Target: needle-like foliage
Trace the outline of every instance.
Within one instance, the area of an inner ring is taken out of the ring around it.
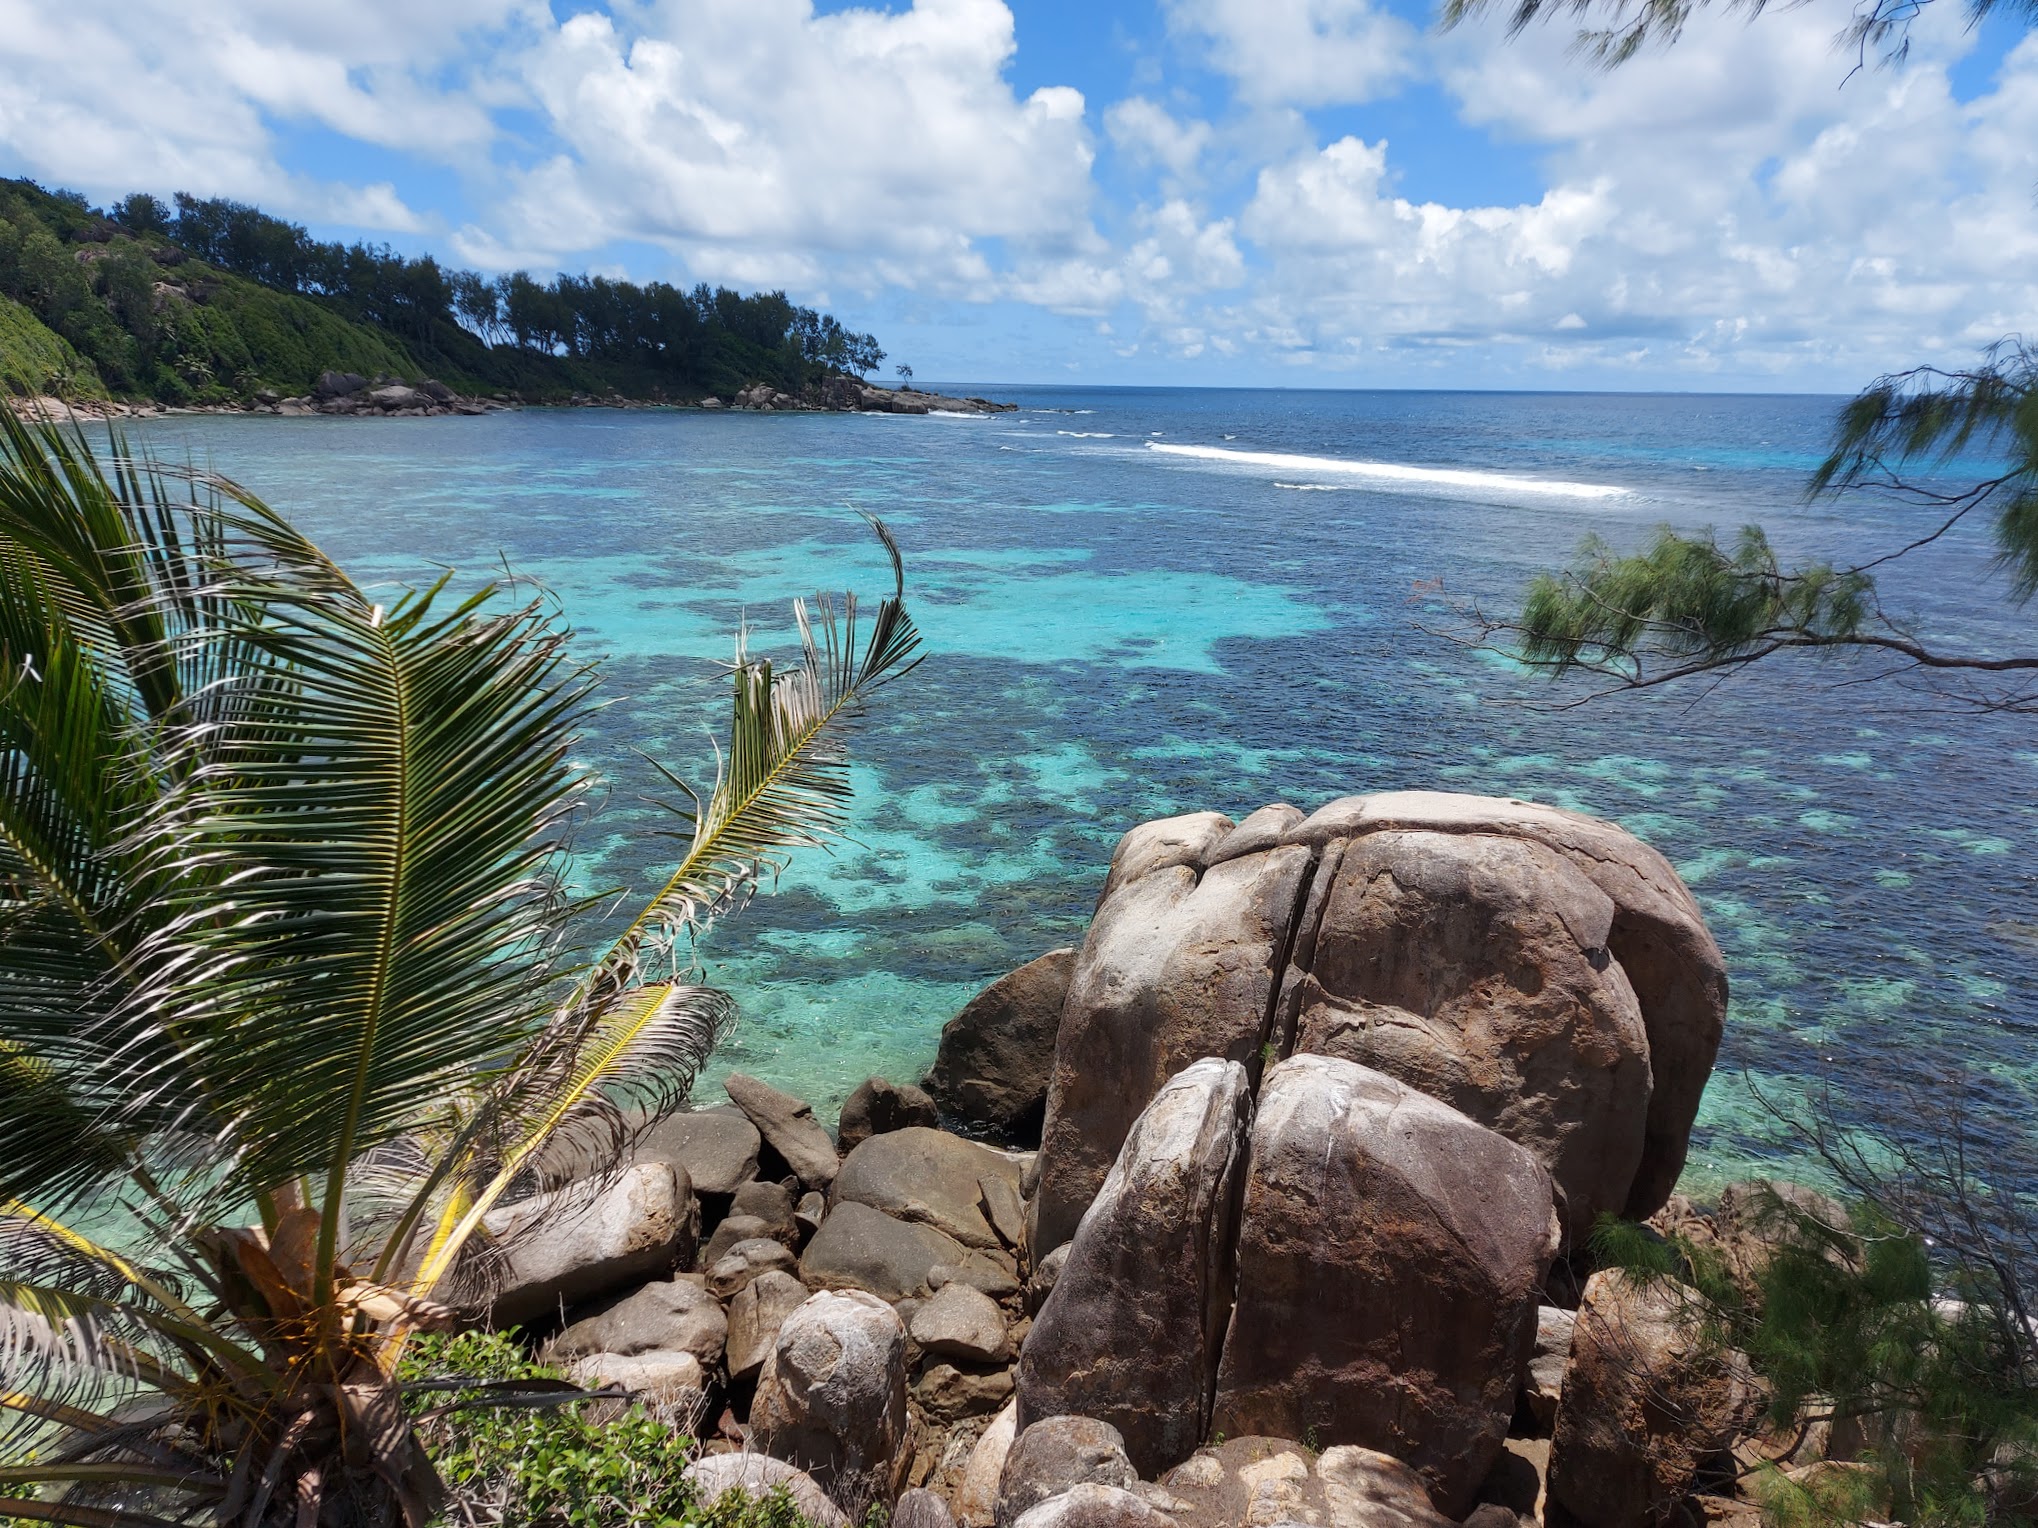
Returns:
[[[693,980],[684,942],[799,848],[840,829],[849,796],[843,738],[873,693],[916,661],[898,551],[880,525],[895,584],[861,634],[856,606],[795,606],[804,662],[783,672],[738,650],[730,731],[715,787],[686,808],[685,857],[624,934],[589,958],[566,886],[567,829],[588,784],[569,760],[592,685],[545,605],[494,586],[457,599],[444,582],[379,603],[266,504],[224,480],[109,455],[0,411],[0,1518],[94,1525],[212,1522],[424,1525],[444,1494],[407,1421],[392,1364],[406,1332],[449,1325],[490,1295],[491,1210],[572,1178],[596,1188],[625,1161],[636,1132],[682,1104],[734,1005]]]

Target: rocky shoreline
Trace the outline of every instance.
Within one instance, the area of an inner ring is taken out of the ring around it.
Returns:
[[[1524,802],[1410,791],[1229,817],[1207,812],[1139,826],[1121,840],[1087,938],[993,982],[949,1024],[921,1087],[872,1077],[849,1098],[832,1135],[804,1102],[738,1074],[727,1099],[650,1127],[621,1178],[499,1211],[499,1232],[529,1226],[484,1317],[525,1332],[581,1382],[619,1384],[695,1423],[709,1444],[689,1472],[706,1494],[786,1486],[812,1523],[840,1528],[880,1504],[913,1528],[1423,1528],[1567,1523],[1610,1528],[1757,1519],[1734,1482],[1755,1464],[1818,1469],[1842,1452],[1767,1439],[1743,1359],[1695,1347],[1676,1317],[1675,1283],[1641,1288],[1592,1262],[1585,1233],[1605,1210],[1731,1248],[1741,1267],[1760,1262],[1754,1186],[1701,1210],[1672,1193],[1726,1010],[1725,968],[1691,896],[1663,857],[1612,824]]]
[[[307,394],[288,397],[264,388],[242,402],[186,406],[38,396],[6,400],[19,416],[59,424],[197,414],[394,418],[475,416],[532,406],[643,409],[725,409],[749,412],[853,412],[925,415],[932,413],[979,415],[1016,411],[1016,404],[872,386],[849,377],[830,377],[793,396],[758,382],[725,398],[713,395],[682,403],[577,393],[564,400],[532,404],[501,392],[485,397],[462,395],[431,377],[413,382],[326,371]]]

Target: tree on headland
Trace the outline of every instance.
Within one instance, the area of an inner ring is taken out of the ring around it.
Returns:
[[[399,1366],[407,1339],[487,1300],[508,1229],[491,1212],[548,1191],[590,1195],[613,1181],[641,1130],[680,1105],[733,1008],[693,970],[689,942],[798,850],[840,830],[850,790],[844,739],[877,691],[918,662],[896,546],[875,520],[895,581],[875,611],[794,604],[802,662],[784,670],[737,647],[727,736],[713,788],[672,806],[681,860],[621,932],[568,883],[568,837],[594,782],[571,761],[593,682],[545,603],[497,586],[456,598],[445,580],[391,601],[371,598],[282,516],[231,482],[109,455],[0,411],[0,1091],[0,1519],[125,1528],[174,1522],[425,1527],[440,1518],[445,1492],[404,1409],[409,1393],[464,1388]],[[463,1405],[558,1401],[553,1382],[506,1384]]]
[[[911,365],[901,363],[895,368],[902,387],[910,389],[914,374]]]

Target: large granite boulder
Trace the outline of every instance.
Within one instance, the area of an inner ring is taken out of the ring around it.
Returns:
[[[1266,1076],[1255,1119],[1237,1243],[1237,1298],[1227,1330],[1209,1427],[1213,1433],[1304,1438],[1370,1448],[1404,1460],[1422,1474],[1439,1511],[1460,1516],[1500,1451],[1535,1338],[1537,1297],[1560,1236],[1549,1175],[1532,1154],[1446,1105],[1378,1072],[1332,1057],[1302,1055],[1277,1064]]]
[[[678,1350],[648,1350],[630,1354],[597,1352],[577,1357],[566,1365],[567,1377],[588,1389],[617,1385],[671,1412],[687,1413],[686,1424],[691,1425],[705,1408],[706,1372],[694,1353]]]
[[[742,1184],[755,1178],[758,1170],[761,1138],[757,1129],[739,1109],[728,1106],[674,1114],[649,1127],[636,1145],[636,1160],[669,1162],[688,1172],[694,1192],[721,1209]]]
[[[803,1469],[840,1506],[858,1519],[874,1503],[890,1506],[899,1493],[912,1457],[906,1390],[906,1332],[897,1315],[884,1301],[861,1291],[816,1293],[785,1319],[761,1371],[749,1421],[753,1441],[763,1451]]]
[[[923,1298],[931,1293],[930,1275],[935,1266],[958,1266],[969,1261],[970,1249],[934,1226],[898,1220],[866,1204],[846,1202],[833,1207],[802,1253],[799,1265],[800,1279],[812,1289],[861,1289],[893,1303],[910,1298]]]
[[[1683,1168],[1690,1132],[1721,1040],[1729,993],[1724,961],[1693,896],[1664,856],[1619,826],[1592,816],[1510,798],[1427,791],[1403,791],[1342,798],[1323,807],[1284,835],[1284,841],[1323,850],[1328,844],[1390,829],[1488,835],[1528,840],[1560,853],[1615,904],[1606,950],[1624,972],[1636,996],[1647,1034],[1653,1079],[1642,1157],[1623,1214],[1643,1219],[1667,1201]]]
[[[833,1180],[840,1162],[834,1142],[806,1102],[745,1074],[733,1073],[724,1082],[724,1090],[757,1129],[765,1142],[778,1152],[805,1189],[826,1189]]]
[[[845,1154],[874,1136],[914,1126],[935,1128],[939,1123],[939,1112],[932,1098],[918,1086],[895,1084],[882,1077],[871,1077],[857,1087],[844,1102],[838,1117],[837,1147]]]
[[[1096,1483],[1084,1483],[1039,1503],[1014,1522],[1027,1528],[1174,1528],[1174,1520],[1141,1495],[1127,1489]]]
[[[992,1528],[1003,1469],[1017,1434],[1017,1404],[1016,1399],[999,1411],[972,1448],[960,1482],[951,1500],[952,1509],[960,1528]]]
[[[1060,1415],[1020,1427],[1006,1455],[1000,1477],[994,1519],[997,1528],[1009,1528],[1034,1507],[1081,1484],[1097,1484],[1128,1490],[1138,1484],[1138,1473],[1126,1455],[1123,1437],[1109,1424],[1087,1417]]]
[[[1001,1181],[1016,1196],[1021,1165],[1006,1153],[943,1131],[921,1127],[909,1127],[870,1138],[852,1150],[842,1164],[829,1195],[832,1208],[851,1203],[867,1205],[899,1220],[929,1225],[969,1247],[994,1250],[1004,1243],[986,1210],[983,1180]]]
[[[780,1490],[785,1490],[800,1517],[815,1528],[850,1528],[850,1519],[806,1473],[778,1459],[755,1453],[706,1455],[695,1460],[682,1473],[682,1478],[692,1487],[697,1500],[712,1505],[732,1490],[760,1504]]]
[[[1235,828],[1222,814],[1205,813],[1141,825],[1120,839],[1106,886],[1074,968],[1060,1026],[1044,1127],[1039,1187],[1030,1208],[1029,1245],[1037,1259],[1069,1239],[1098,1191],[1134,1121],[1166,1081],[1196,1060],[1212,1056],[1257,1070],[1288,942],[1315,857],[1305,846],[1277,846],[1205,866],[1205,856]]]
[[[1449,1521],[1434,1509],[1422,1480],[1409,1466],[1386,1455],[1347,1444],[1316,1454],[1301,1444],[1277,1438],[1231,1438],[1203,1449],[1165,1475],[1160,1483],[1171,1499],[1167,1511],[1182,1528],[1238,1528],[1287,1523],[1320,1525],[1324,1528],[1447,1528]]]
[[[547,1344],[543,1354],[549,1359],[569,1359],[599,1352],[626,1356],[656,1350],[692,1352],[705,1369],[711,1369],[722,1359],[729,1328],[723,1308],[698,1276],[681,1278],[646,1284],[635,1292],[573,1321]]]
[[[1230,1313],[1237,1178],[1242,1169],[1251,1107],[1246,1070],[1236,1062],[1210,1058],[1194,1063],[1165,1084],[1133,1125],[1107,1178],[1071,1241],[1064,1266],[1023,1347],[1018,1374],[1019,1422],[1022,1429],[1045,1417],[1067,1414],[1095,1418],[1115,1426],[1140,1474],[1150,1476],[1185,1459],[1203,1441],[1223,1330]]]
[[[1687,1315],[1692,1292],[1669,1280],[1643,1287],[1616,1269],[1592,1275],[1577,1313],[1550,1452],[1549,1496],[1588,1528],[1650,1528],[1666,1520],[1694,1483],[1701,1465],[1730,1447],[1748,1399],[1746,1362],[1707,1343]]]
[[[678,1174],[664,1162],[639,1162],[596,1194],[583,1186],[535,1196],[489,1213],[484,1224],[506,1254],[506,1267],[488,1312],[497,1326],[517,1325],[652,1279],[665,1279],[692,1254],[694,1209]]]
[[[1310,969],[1294,983],[1295,1050],[1338,1056],[1395,1076],[1532,1150],[1553,1173],[1572,1243],[1580,1245],[1600,1215],[1624,1209],[1641,1159],[1651,1091],[1649,1044],[1633,988],[1606,950],[1615,907],[1611,899],[1559,854],[1533,841],[1497,836],[1382,830],[1346,843],[1324,900]]]
[[[1010,1357],[1010,1340],[1004,1313],[989,1296],[960,1280],[947,1282],[911,1316],[909,1333],[923,1353],[970,1364],[1001,1363]]]
[[[1053,1067],[1056,1037],[1076,953],[1072,947],[1052,951],[1001,977],[971,1000],[942,1030],[936,1061],[921,1085],[943,1114],[962,1127],[1020,1145],[1037,1145]]]
[[[728,1302],[727,1319],[726,1363],[730,1379],[738,1383],[755,1378],[775,1344],[784,1320],[808,1298],[808,1289],[788,1272],[773,1270],[764,1272],[743,1286]]]

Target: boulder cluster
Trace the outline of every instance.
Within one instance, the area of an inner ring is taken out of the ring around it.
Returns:
[[[1523,801],[1398,792],[1228,818],[1211,812],[1140,825],[1121,840],[1084,944],[1046,955],[989,986],[948,1025],[922,1087],[871,1078],[847,1102],[832,1136],[803,1102],[741,1074],[727,1079],[728,1104],[674,1116],[645,1131],[628,1172],[571,1212],[539,1199],[499,1212],[512,1253],[493,1319],[551,1331],[543,1351],[587,1382],[618,1383],[697,1418],[710,1450],[694,1467],[703,1490],[790,1488],[810,1520],[833,1526],[881,1503],[911,1528],[1345,1528],[1572,1520],[1592,1528],[1656,1528],[1731,1471],[1753,1393],[1740,1360],[1692,1340],[1671,1287],[1590,1269],[1586,1233],[1601,1213],[1711,1223],[1672,1193],[1726,1012],[1722,960],[1689,893],[1663,858],[1614,825]]]
[[[852,377],[837,375],[810,385],[795,396],[761,382],[743,388],[726,401],[715,396],[702,401],[702,408],[725,407],[756,412],[823,411],[924,415],[935,413],[983,414],[1016,411],[1017,405],[974,397],[958,398],[904,388],[893,390],[873,386]]]
[[[395,417],[425,417],[451,415],[479,415],[511,406],[505,401],[461,396],[442,383],[429,378],[410,383],[387,377],[370,379],[357,374],[327,370],[320,375],[309,394],[285,398],[270,390],[257,392],[247,410],[300,418],[314,414]]]

